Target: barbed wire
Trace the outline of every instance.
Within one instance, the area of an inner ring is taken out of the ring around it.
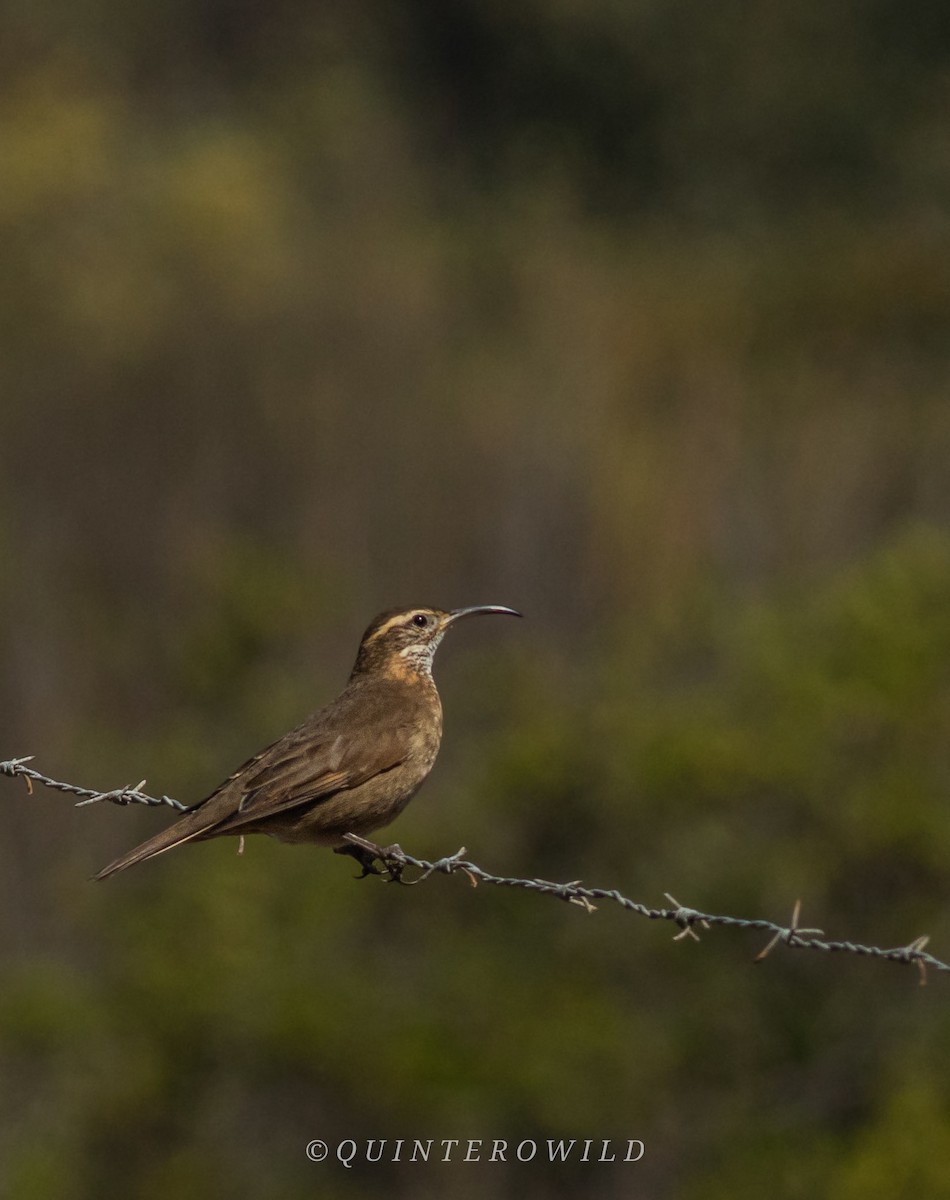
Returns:
[[[170,796],[152,797],[141,791],[146,782],[145,778],[134,786],[130,785],[104,792],[54,780],[25,765],[35,757],[30,755],[0,762],[0,774],[12,777],[21,776],[25,778],[30,794],[32,794],[32,783],[37,782],[48,788],[84,797],[76,806],[80,807],[90,804],[105,801],[121,805],[136,803],[154,807],[166,806],[183,813],[188,807]]]
[[[950,965],[925,951],[929,936],[919,936],[903,947],[884,948],[843,940],[824,940],[824,930],[799,926],[801,901],[795,903],[790,923],[786,926],[763,918],[743,918],[702,912],[682,904],[668,893],[664,894],[672,907],[655,908],[633,900],[614,889],[581,886],[581,881],[559,883],[538,878],[532,879],[494,875],[465,858],[465,848],[437,860],[419,859],[403,851],[399,845],[383,846],[349,833],[346,837],[364,866],[363,875],[378,875],[390,882],[414,886],[436,875],[463,874],[473,887],[480,884],[519,889],[552,896],[594,912],[598,902],[610,902],[647,919],[673,922],[680,928],[673,940],[691,938],[699,942],[698,927],[708,930],[716,926],[759,931],[771,934],[771,939],[752,961],[761,963],[779,943],[794,949],[805,949],[827,953],[843,953],[904,964],[914,963],[918,967],[921,986],[927,983],[927,967],[939,972],[950,972]],[[0,762],[0,775],[24,778],[32,795],[33,783],[81,797],[76,807],[103,802],[125,805],[136,803],[154,807],[165,806],[182,813],[188,806],[168,796],[153,797],[142,791],[146,781],[102,792],[55,780],[26,765],[33,755]],[[403,877],[407,867],[420,872],[414,880]],[[383,871],[374,868],[377,861]]]

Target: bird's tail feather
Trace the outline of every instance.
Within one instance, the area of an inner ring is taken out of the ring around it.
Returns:
[[[116,859],[96,874],[93,879],[99,881],[187,842],[201,837],[210,828],[207,818],[202,819],[199,809],[192,813],[186,815],[167,828],[161,831]]]

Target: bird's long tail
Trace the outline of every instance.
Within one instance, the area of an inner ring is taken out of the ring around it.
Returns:
[[[176,847],[186,842],[198,839],[205,833],[213,822],[198,808],[186,814],[174,823],[119,857],[93,876],[93,880],[101,880]]]

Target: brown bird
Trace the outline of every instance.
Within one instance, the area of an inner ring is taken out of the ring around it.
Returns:
[[[338,698],[243,764],[209,796],[187,810],[178,821],[112,862],[94,877],[100,880],[187,842],[227,835],[267,833],[282,841],[317,843],[357,857],[367,871],[374,856],[343,840],[344,833],[363,836],[390,823],[400,813],[427,777],[436,759],[442,735],[442,704],[432,676],[433,657],[447,629],[462,617],[492,614],[522,615],[502,606],[479,606],[447,611],[434,608],[393,609],[378,616],[365,631],[348,684]]]

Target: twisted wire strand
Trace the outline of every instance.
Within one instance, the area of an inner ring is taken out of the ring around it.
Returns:
[[[647,919],[674,922],[680,930],[673,940],[698,939],[697,927],[709,929],[715,926],[761,931],[772,935],[770,942],[754,958],[759,963],[778,945],[829,953],[844,953],[903,964],[916,963],[922,985],[927,981],[927,967],[939,972],[950,972],[950,965],[924,950],[929,938],[924,934],[904,946],[885,948],[843,940],[824,940],[823,930],[799,926],[800,902],[796,902],[790,923],[786,926],[763,918],[746,918],[706,913],[684,905],[667,893],[671,907],[654,908],[626,897],[616,889],[582,886],[580,881],[562,883],[536,878],[532,879],[494,875],[464,857],[465,848],[437,860],[418,859],[396,845],[384,847],[351,834],[345,839],[362,852],[366,861],[379,861],[382,871],[364,865],[364,874],[380,874],[391,883],[418,884],[436,874],[464,874],[470,883],[520,889],[558,898],[593,912],[599,902],[610,902]],[[142,791],[145,781],[104,792],[54,780],[27,765],[33,755],[0,762],[0,775],[24,778],[31,793],[33,783],[81,797],[76,807],[105,801],[120,805],[136,803],[154,807],[167,806],[180,813],[188,807],[168,796],[153,797]],[[416,878],[408,881],[402,877],[407,867],[419,872]]]
[[[25,765],[35,757],[30,755],[0,762],[0,774],[12,777],[21,776],[26,779],[28,788],[32,795],[32,783],[37,782],[48,788],[76,795],[84,798],[75,806],[80,807],[90,804],[106,801],[120,805],[135,803],[156,807],[167,806],[179,812],[186,812],[187,806],[169,796],[153,797],[142,792],[146,779],[135,785],[128,785],[108,791],[99,791],[52,779]]]

